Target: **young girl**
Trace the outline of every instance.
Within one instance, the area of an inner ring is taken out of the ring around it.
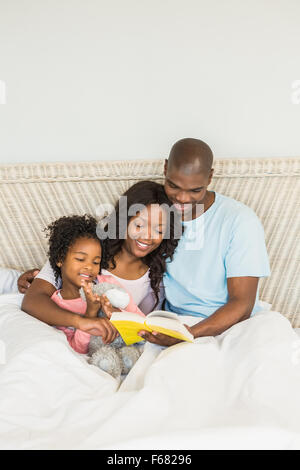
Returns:
[[[124,215],[119,200],[115,207],[116,235],[103,241],[103,249],[101,265],[103,275],[110,275],[124,287],[132,296],[135,303],[143,313],[147,314],[155,309],[159,309],[164,299],[163,278],[167,261],[171,259],[179,241],[175,236],[177,225],[181,225],[180,220],[173,220],[172,216],[168,217],[167,209],[171,204],[166,195],[162,185],[151,181],[142,181],[131,186],[123,195],[127,200],[127,208],[140,203],[144,207],[137,215],[130,216],[128,210]],[[104,342],[109,343],[114,339],[112,331],[104,330],[99,318],[80,317],[69,312],[57,305],[50,299],[54,292],[61,287],[61,279],[54,272],[48,260],[28,289],[23,300],[22,309],[37,318],[51,325],[72,326],[83,331],[96,335],[101,335]],[[120,220],[126,222],[121,225]]]
[[[79,216],[61,217],[46,228],[49,239],[49,262],[55,274],[56,279],[61,278],[62,288],[54,292],[50,299],[63,308],[77,314],[84,315],[89,318],[97,318],[97,311],[101,308],[109,319],[112,313],[112,307],[105,295],[100,297],[92,293],[92,283],[107,282],[116,285],[120,285],[112,275],[99,274],[102,250],[100,241],[96,233],[97,221],[90,215]],[[87,353],[91,334],[74,328],[57,326],[66,334],[69,343],[78,353]],[[138,308],[129,294],[130,300],[126,310],[145,316]],[[86,302],[80,297],[79,290],[82,286],[86,296]]]

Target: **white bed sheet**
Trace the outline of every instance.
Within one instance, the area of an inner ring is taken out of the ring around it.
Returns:
[[[85,357],[78,354],[70,348],[63,333],[31,317],[20,310],[22,294],[0,296],[0,448],[5,449],[257,449],[300,449],[300,335],[280,313],[266,310],[250,319],[236,325],[217,337],[199,338],[195,344],[182,343],[166,349],[147,343],[143,355],[122,384],[97,368],[88,364]],[[185,320],[190,324],[196,320],[191,317]]]

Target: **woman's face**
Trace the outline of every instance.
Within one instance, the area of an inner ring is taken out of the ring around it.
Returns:
[[[161,208],[158,204],[152,204],[147,206],[135,216],[131,218],[127,228],[127,237],[124,242],[124,246],[130,253],[139,258],[144,257],[156,249],[161,243],[167,230],[167,216],[166,211]]]

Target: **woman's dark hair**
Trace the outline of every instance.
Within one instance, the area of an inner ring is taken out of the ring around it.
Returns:
[[[123,195],[127,197],[127,211],[120,211],[120,200],[116,203],[115,210],[108,219],[107,228],[111,217],[114,217],[116,224],[116,236],[113,238],[107,238],[102,242],[104,248],[101,261],[101,267],[107,270],[111,264],[115,269],[116,265],[114,257],[121,249],[126,237],[126,233],[121,233],[122,229],[126,227],[126,231],[130,220],[133,216],[128,215],[128,209],[132,206],[139,204],[146,206],[153,204],[163,205],[168,209],[172,204],[166,196],[163,185],[152,181],[141,181],[130,187]],[[141,259],[149,268],[149,272],[150,284],[155,295],[156,301],[155,307],[159,301],[160,284],[166,269],[166,263],[168,259],[172,259],[173,255],[178,243],[178,234],[175,238],[176,233],[181,233],[182,229],[180,219],[171,211],[168,217],[166,236],[158,247],[153,251]]]
[[[49,238],[49,244],[48,255],[51,267],[54,270],[56,283],[61,275],[61,269],[57,266],[57,262],[63,262],[66,257],[69,247],[75,243],[80,238],[87,238],[96,239],[102,246],[102,244],[96,233],[97,222],[95,218],[88,214],[82,215],[64,216],[56,220],[47,226],[44,230]]]

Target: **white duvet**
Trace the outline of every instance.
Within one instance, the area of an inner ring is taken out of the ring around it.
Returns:
[[[0,296],[0,448],[5,449],[300,449],[300,337],[281,314],[267,310],[246,321],[239,323],[218,337],[206,337],[198,339],[195,344],[182,343],[167,349],[148,344],[137,364],[121,384],[107,374],[88,364],[85,357],[78,354],[70,348],[63,333],[29,316],[20,310],[21,294]],[[195,318],[187,317],[185,321],[191,325]]]

